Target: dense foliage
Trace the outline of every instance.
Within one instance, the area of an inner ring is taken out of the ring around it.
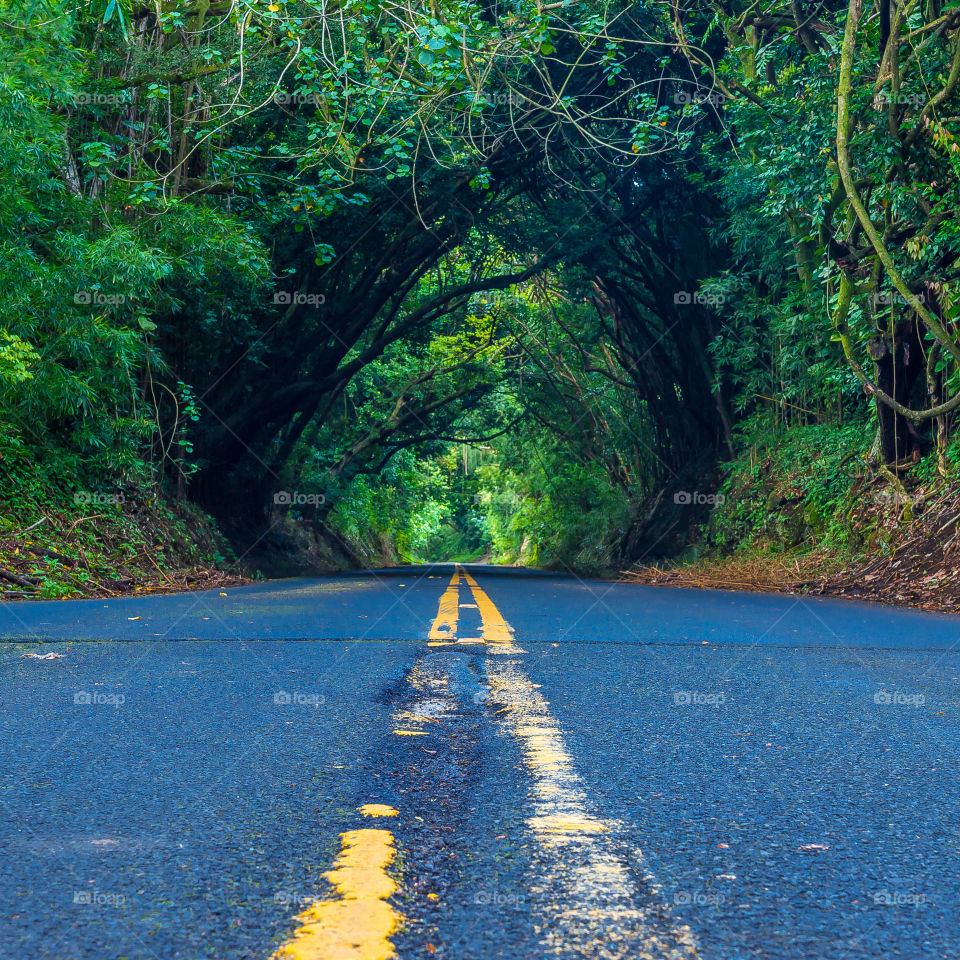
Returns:
[[[383,0],[0,0],[0,423],[6,502],[14,512],[23,493],[14,464],[29,461],[44,475],[50,504],[89,503],[90,491],[144,490],[195,501],[219,520],[243,553],[289,552],[295,532],[357,561],[485,557],[590,570],[677,552],[704,518],[726,463],[756,462],[768,450],[802,450],[805,436],[898,484],[917,463],[949,483],[955,474],[953,433],[960,392],[957,89],[960,78],[960,3],[926,0],[637,3],[438,0],[414,6]],[[763,528],[744,499],[711,525],[713,540],[732,547]],[[834,475],[807,491],[821,519],[843,500]]]

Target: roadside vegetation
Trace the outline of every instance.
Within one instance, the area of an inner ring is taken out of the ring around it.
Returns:
[[[951,604],[958,513],[960,370],[960,179],[960,6],[943,0],[850,2],[510,3],[268,0],[0,0],[0,571],[11,595],[64,596],[219,581],[217,577],[438,559],[494,560],[674,582],[694,576]]]

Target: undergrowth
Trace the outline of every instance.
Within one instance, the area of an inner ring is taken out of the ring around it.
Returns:
[[[13,430],[0,431],[0,468],[5,476],[0,494],[0,595],[9,598],[58,598],[112,595],[135,590],[174,589],[238,579],[222,570],[233,558],[230,548],[210,518],[192,504],[169,499],[152,484],[145,473],[131,472],[123,483],[91,467],[78,456],[59,448],[51,448],[39,456],[36,450],[20,442]]]

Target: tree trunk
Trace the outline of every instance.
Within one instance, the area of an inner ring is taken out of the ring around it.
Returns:
[[[924,372],[922,347],[915,322],[902,322],[897,327],[893,341],[874,341],[868,349],[875,362],[877,386],[902,404],[910,406],[915,385]],[[900,461],[920,451],[928,443],[915,424],[884,403],[876,400],[879,425],[880,455],[884,463],[889,464]]]

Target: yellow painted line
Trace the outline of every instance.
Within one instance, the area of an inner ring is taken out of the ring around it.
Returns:
[[[471,575],[458,566],[440,599],[437,615],[433,622],[428,638],[428,646],[438,646],[453,642],[476,644],[498,644],[513,645],[513,632],[494,604]],[[479,610],[483,627],[481,637],[457,638],[458,619],[460,608],[475,608]],[[459,587],[462,578],[469,586],[474,603],[459,603]]]
[[[367,803],[358,808],[360,813],[369,817],[393,817],[398,816],[398,811],[394,808],[385,804]]]
[[[495,718],[517,739],[530,779],[532,809],[526,821],[539,850],[535,887],[549,893],[535,906],[543,953],[549,955],[596,955],[598,930],[604,931],[603,955],[646,960],[698,960],[698,947],[690,928],[673,920],[662,889],[648,869],[639,849],[628,859],[623,852],[623,823],[599,818],[567,748],[561,730],[537,684],[524,674],[512,630],[485,592],[464,572],[481,614],[488,654],[485,667]],[[637,866],[645,876],[646,890],[639,889],[631,876]]]
[[[566,814],[554,814],[541,817],[537,822],[537,828],[546,833],[558,834],[567,832],[598,833],[608,831],[609,827],[604,823],[593,818]]]
[[[331,869],[323,875],[335,888],[337,896],[313,902],[295,918],[300,923],[292,937],[272,955],[271,960],[389,960],[396,955],[390,938],[398,928],[401,917],[387,899],[398,890],[396,883],[387,871],[395,859],[394,837],[389,830],[366,828],[341,833],[342,848]],[[360,808],[361,813],[372,808],[392,810],[384,805],[370,804]]]
[[[464,572],[463,576],[469,586],[480,613],[483,626],[483,640],[490,644],[513,644],[513,630],[504,619],[495,605],[477,583],[475,579],[468,573]]]
[[[455,638],[456,634],[459,610],[459,592],[460,572],[458,567],[454,573],[448,586],[441,597],[437,616],[432,625],[428,639],[432,641],[445,641]]]
[[[424,731],[417,731],[402,729],[393,729],[393,734],[400,736],[425,736],[428,734]]]

